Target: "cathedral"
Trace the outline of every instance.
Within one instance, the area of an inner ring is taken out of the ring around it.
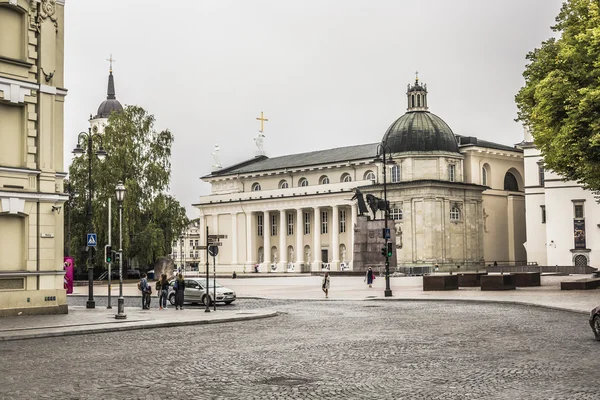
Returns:
[[[263,154],[233,165],[216,169],[201,179],[211,184],[211,192],[194,205],[200,212],[200,232],[227,236],[216,259],[217,268],[222,271],[251,271],[258,265],[261,271],[289,271],[352,270],[359,209],[353,197],[357,189],[365,196],[384,197],[384,187],[390,205],[389,226],[395,230],[395,253],[398,266],[428,266],[476,268],[492,263],[517,264],[525,261],[525,212],[523,170],[523,150],[517,147],[494,143],[469,136],[456,135],[442,119],[429,111],[427,87],[417,80],[407,88],[407,109],[376,142],[269,158]],[[367,212],[372,219],[383,219],[383,211]]]

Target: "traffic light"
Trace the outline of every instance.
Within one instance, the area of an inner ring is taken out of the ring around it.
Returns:
[[[119,263],[121,258],[121,253],[117,251],[115,253],[115,258],[114,256],[115,263]]]
[[[387,252],[387,251],[386,247],[382,247],[381,250],[381,254],[382,256],[386,256]]]
[[[387,257],[390,258],[392,257],[393,251],[392,242],[388,242],[387,245]]]
[[[105,255],[106,263],[110,263],[113,261],[112,254],[112,246],[110,245],[106,245],[105,248]]]

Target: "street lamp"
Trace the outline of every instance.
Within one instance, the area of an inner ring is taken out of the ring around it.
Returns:
[[[87,207],[88,233],[93,233],[92,216],[92,199],[93,195],[92,178],[92,157],[93,139],[96,138],[100,141],[99,149],[94,153],[100,161],[104,160],[107,154],[102,145],[102,138],[100,134],[93,132],[90,128],[87,132],[79,132],[76,148],[72,152],[77,158],[85,153],[80,143],[87,139],[88,172],[88,185],[89,195]],[[86,304],[86,308],[95,308],[95,302],[93,296],[93,277],[92,254],[92,249],[88,245],[88,263],[87,267],[88,271],[88,300]]]
[[[115,316],[116,319],[126,319],[126,315],[124,312],[123,283],[123,260],[122,237],[122,208],[123,202],[125,197],[126,189],[122,182],[119,182],[115,189],[116,197],[117,202],[119,207],[119,287],[118,308],[118,312]]]
[[[180,256],[178,272],[179,272],[183,271],[182,266],[184,254],[183,256],[183,246],[184,236],[182,233],[179,238],[180,238]]]
[[[387,181],[386,176],[387,164],[391,161],[386,158],[386,154],[389,158],[390,148],[384,141],[377,146],[377,161],[383,161],[383,177],[384,199],[385,206],[384,215],[385,232],[387,233],[388,231],[389,207],[387,199]],[[389,239],[386,234],[385,241],[385,277],[386,287],[384,293],[384,297],[392,297],[392,292],[390,287],[389,264],[389,259],[390,255],[388,249],[390,244]]]

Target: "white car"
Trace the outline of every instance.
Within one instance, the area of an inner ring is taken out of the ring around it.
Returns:
[[[216,302],[221,303],[230,304],[236,300],[236,293],[231,289],[224,287],[217,280],[215,287],[213,287],[213,280],[209,278],[209,296],[206,295],[206,278],[184,278],[185,285],[184,298],[184,303],[190,303],[195,304],[200,303],[204,305],[212,305],[215,299],[214,294],[216,287]],[[174,287],[175,279],[169,282],[169,292],[168,296],[169,302],[173,305],[175,305],[175,292]]]

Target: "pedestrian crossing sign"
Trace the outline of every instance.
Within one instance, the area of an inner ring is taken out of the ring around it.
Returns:
[[[97,245],[97,235],[94,233],[88,233],[87,236],[87,246],[90,247],[96,247]]]

